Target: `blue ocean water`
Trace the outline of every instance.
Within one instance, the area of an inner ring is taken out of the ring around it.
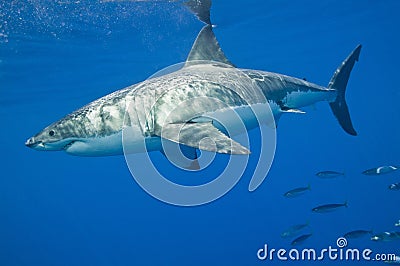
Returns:
[[[399,164],[400,143],[398,69],[400,39],[398,35],[400,2],[396,1],[214,1],[211,14],[215,33],[226,55],[239,67],[271,71],[303,78],[325,86],[336,68],[357,44],[363,44],[360,60],[354,68],[347,88],[347,101],[358,136],[353,138],[342,131],[325,102],[306,109],[307,115],[285,115],[279,122],[276,154],[271,170],[263,184],[254,192],[247,191],[250,175],[245,175],[231,191],[219,200],[199,207],[177,207],[160,202],[147,194],[133,180],[122,156],[91,158],[73,157],[61,152],[36,152],[24,146],[25,140],[49,124],[87,103],[116,90],[143,80],[162,68],[185,60],[202,25],[194,16],[178,3],[131,1],[4,1],[0,3],[0,113],[3,119],[0,134],[2,153],[0,185],[0,265],[269,265],[289,263],[276,260],[259,261],[256,252],[266,244],[271,248],[291,248],[291,239],[284,239],[279,235],[290,225],[307,222],[311,225],[305,232],[314,234],[301,247],[321,249],[336,245],[337,238],[350,230],[366,229],[378,232],[396,230],[394,223],[400,219],[399,203],[400,191],[388,191],[388,184],[400,182],[399,173],[377,176],[367,176],[360,174],[364,169],[387,164]],[[351,248],[370,248],[375,253],[399,253],[400,242],[373,242],[366,238],[348,240]],[[340,203],[347,201],[349,207],[325,214],[311,213],[312,208],[323,203]],[[346,176],[324,181],[314,175],[321,170],[345,171]],[[282,194],[291,189],[309,184],[312,190],[300,197],[289,199]],[[320,264],[335,265],[339,262],[326,259]],[[349,266],[363,262],[341,261]],[[291,263],[309,265],[307,261]]]

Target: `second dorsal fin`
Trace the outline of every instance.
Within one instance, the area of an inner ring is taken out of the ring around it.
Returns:
[[[205,25],[202,29],[198,35],[193,45],[186,62],[185,66],[197,63],[195,61],[203,60],[201,61],[214,61],[229,65],[235,67],[226,57],[224,53],[220,47],[218,42],[212,30],[212,25]]]

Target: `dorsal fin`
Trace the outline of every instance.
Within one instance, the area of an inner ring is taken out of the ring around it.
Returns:
[[[222,63],[235,67],[226,57],[219,45],[219,44],[212,30],[212,25],[205,25],[202,29],[198,35],[193,45],[186,62],[185,66],[191,65],[191,62],[200,60],[221,62]]]
[[[211,0],[189,0],[189,1],[182,3],[198,17],[198,19],[205,23],[209,25],[211,25],[210,14],[211,4]]]

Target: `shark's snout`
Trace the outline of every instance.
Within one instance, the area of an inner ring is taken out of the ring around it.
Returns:
[[[26,146],[33,149],[38,150],[42,150],[44,149],[44,145],[42,141],[39,141],[37,140],[33,137],[32,137],[28,139],[25,143]]]
[[[38,150],[45,150],[45,146],[43,142],[44,141],[41,141],[34,138],[36,137],[32,137],[28,139],[25,143],[26,146],[33,149]]]
[[[25,143],[26,146],[32,148],[38,144],[35,140],[35,139],[36,138],[32,137],[28,139]]]

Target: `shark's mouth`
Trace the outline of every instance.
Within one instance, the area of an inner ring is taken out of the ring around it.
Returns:
[[[35,139],[35,137],[30,137],[24,144],[30,148],[41,151],[57,151],[68,150],[78,139],[69,138],[51,142],[43,142],[45,141]]]
[[[39,141],[31,145],[28,145],[28,147],[38,150],[44,150],[46,149],[45,144],[41,141]]]
[[[64,146],[63,149],[64,150],[68,150],[68,148],[70,148],[76,141],[77,140],[73,140],[71,141]]]
[[[75,140],[63,140],[61,141],[51,142],[47,143],[40,141],[36,143],[35,147],[32,147],[37,150],[58,151],[66,151],[77,141]]]

